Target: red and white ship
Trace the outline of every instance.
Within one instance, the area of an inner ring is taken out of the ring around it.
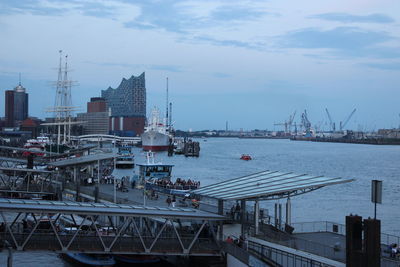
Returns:
[[[155,106],[152,111],[151,117],[148,121],[148,124],[144,132],[141,137],[143,150],[148,151],[167,151],[170,144],[171,135],[170,137],[168,126],[166,125],[167,119],[162,120],[161,122],[160,118],[160,112]]]
[[[24,151],[22,155],[26,157],[32,154],[36,156],[44,156],[45,154],[45,147],[46,143],[42,142],[41,140],[33,139],[29,139],[25,145],[24,146],[25,149],[29,149],[26,151]]]

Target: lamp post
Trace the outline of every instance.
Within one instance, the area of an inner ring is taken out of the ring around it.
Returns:
[[[117,203],[116,190],[116,178],[114,174],[114,186],[113,184],[114,188],[114,203]],[[116,167],[116,157],[114,157],[114,170]]]

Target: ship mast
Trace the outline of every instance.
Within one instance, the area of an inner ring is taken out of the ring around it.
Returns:
[[[168,84],[168,77],[166,77],[166,120],[165,118],[166,122],[165,120],[166,125],[166,129],[169,129],[168,121],[169,115],[169,111],[168,106],[169,102],[168,100],[169,94],[168,96],[169,92],[167,91],[169,91]]]
[[[57,126],[57,145],[60,145],[62,143],[66,144],[66,143],[70,142],[71,129],[71,125],[79,123],[79,122],[72,123],[71,118],[72,112],[78,108],[72,107],[71,92],[71,88],[76,83],[68,79],[68,71],[69,71],[67,62],[68,56],[65,56],[65,62],[64,73],[62,66],[62,50],[59,50],[60,58],[59,60],[58,77],[57,81],[55,82],[56,92],[55,102],[54,107],[48,109],[48,112],[53,112],[55,118],[53,123],[45,123],[41,125],[53,125]],[[61,126],[63,126],[63,137],[61,141]]]

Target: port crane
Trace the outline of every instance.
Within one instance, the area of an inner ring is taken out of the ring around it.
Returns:
[[[332,118],[327,108],[325,108],[326,113],[328,117],[330,124],[331,131],[334,132],[336,131],[336,127],[335,122],[333,122]]]
[[[311,123],[308,118],[307,112],[305,109],[301,116],[301,124],[304,128],[306,133],[306,136],[311,135]]]
[[[343,124],[341,120],[340,124],[340,131],[343,131],[344,128],[349,121],[356,111],[356,107],[347,118],[344,122]]]
[[[294,118],[296,114],[296,111],[294,111],[294,113],[290,115],[288,120],[282,123],[276,123],[273,125],[281,125],[285,127],[285,133],[291,133],[291,129],[293,124]]]

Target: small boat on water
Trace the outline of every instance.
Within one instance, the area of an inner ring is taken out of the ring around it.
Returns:
[[[116,168],[133,168],[134,166],[134,157],[132,153],[132,147],[126,144],[124,144],[118,148],[118,154],[120,155],[116,160]]]
[[[71,253],[70,252],[60,255],[67,260],[75,262],[82,264],[86,266],[92,266],[103,267],[114,266],[116,263],[113,256],[105,254],[98,254],[76,253]]]
[[[240,159],[242,160],[246,160],[247,161],[252,159],[250,155],[246,154],[242,154]]]

